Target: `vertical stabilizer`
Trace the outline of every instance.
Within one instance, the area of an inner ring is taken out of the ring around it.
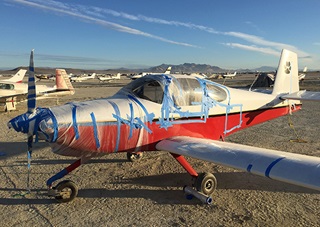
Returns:
[[[298,61],[297,54],[291,51],[284,49],[283,48],[281,55],[278,67],[273,90],[272,94],[275,95],[286,93],[291,93],[299,91],[298,69]]]
[[[28,70],[22,69],[20,69],[14,76],[9,79],[3,81],[18,83],[21,83],[27,71]]]
[[[171,72],[171,68],[173,67],[169,66],[164,73],[165,74],[170,74]]]
[[[66,69],[56,69],[56,87],[57,91],[65,91],[69,90],[71,95],[72,95],[76,92],[75,91],[73,87],[65,70]]]

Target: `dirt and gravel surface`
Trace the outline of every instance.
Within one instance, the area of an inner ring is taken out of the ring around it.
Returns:
[[[71,163],[74,159],[53,154],[44,142],[38,143],[33,154],[33,163],[31,171],[31,194],[26,194],[27,169],[26,164],[26,136],[7,129],[6,123],[13,117],[24,112],[26,108],[22,102],[18,111],[0,114],[0,226],[206,226],[320,226],[320,197],[319,192],[283,183],[210,163],[188,158],[193,167],[199,172],[213,172],[218,180],[218,187],[213,196],[213,205],[203,205],[197,199],[187,200],[182,191],[183,186],[191,183],[191,178],[177,162],[166,152],[161,151],[145,153],[142,162],[128,162],[125,154],[114,154],[91,160],[66,177],[76,182],[79,187],[79,195],[75,200],[69,203],[60,204],[46,196],[46,180]],[[306,143],[289,142],[297,136],[288,124],[288,117],[284,117],[238,132],[227,138],[227,141],[280,150],[311,155],[320,157],[319,115],[320,103],[305,102],[302,110],[291,116],[296,132]],[[129,80],[123,80],[107,84],[101,84],[97,81],[85,82],[76,85],[76,95],[58,99],[60,103],[85,100],[109,96],[114,93]],[[304,86],[318,90],[319,77],[315,76],[304,81]],[[37,102],[40,107],[56,105],[56,99],[48,99]],[[237,84],[243,77],[227,82]]]

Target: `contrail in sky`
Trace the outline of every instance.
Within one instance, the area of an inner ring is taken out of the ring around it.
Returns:
[[[107,28],[122,32],[138,35],[155,39],[168,43],[190,47],[198,47],[198,46],[182,42],[178,42],[158,36],[132,28],[115,23],[107,21],[104,19],[106,15],[123,18],[128,20],[137,21],[141,21],[171,26],[182,27],[194,30],[198,30],[216,35],[221,35],[234,37],[249,43],[248,45],[237,43],[222,43],[222,44],[230,47],[243,49],[251,51],[260,52],[266,54],[278,56],[280,51],[284,48],[289,49],[298,53],[299,57],[306,58],[310,57],[310,54],[300,50],[295,46],[283,43],[270,41],[258,36],[248,34],[240,32],[230,31],[228,32],[218,31],[213,28],[201,25],[176,21],[171,21],[158,18],[149,17],[142,15],[134,15],[109,9],[97,7],[71,4],[49,0],[44,1],[42,0],[12,0],[15,2],[37,8],[39,8],[64,14],[82,19],[98,24]]]
[[[115,11],[110,9],[106,9],[97,7],[84,7],[81,9],[88,13],[93,13],[102,17],[106,14],[130,20],[139,21],[143,21],[151,23],[155,23],[159,24],[184,27],[191,29],[195,29],[217,35],[223,35],[235,37],[246,41],[254,45],[247,45],[235,43],[231,43],[225,44],[228,46],[254,51],[260,52],[277,56],[279,55],[279,51],[285,48],[297,52],[300,57],[310,57],[309,54],[300,50],[294,46],[288,44],[270,41],[264,39],[264,38],[257,36],[234,31],[226,32],[218,31],[213,28],[201,25],[176,21],[170,21],[162,19],[144,16],[145,15],[133,15],[122,12]],[[266,47],[260,47],[255,45],[260,45]]]
[[[40,3],[36,3],[36,1],[18,0],[13,0],[14,2],[26,5],[32,7],[46,10],[64,14],[67,15],[78,18],[98,24],[109,29],[115,30],[120,32],[129,33],[134,35],[138,35],[150,38],[177,45],[180,45],[190,47],[198,47],[198,46],[186,43],[180,42],[175,41],[158,36],[148,33],[132,28],[115,23],[104,20],[90,16],[79,13],[75,8],[70,7],[66,4],[54,1],[37,1]],[[45,5],[41,3],[46,3],[46,5]]]

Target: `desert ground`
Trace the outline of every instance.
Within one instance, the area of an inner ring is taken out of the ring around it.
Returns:
[[[26,136],[7,129],[7,122],[12,118],[26,111],[26,103],[20,103],[17,111],[6,113],[0,112],[0,226],[320,226],[320,192],[272,180],[199,160],[188,158],[193,167],[199,172],[213,172],[217,178],[218,186],[213,196],[213,203],[207,206],[195,198],[187,200],[182,190],[184,185],[190,185],[192,179],[179,164],[166,152],[160,151],[145,153],[141,162],[129,162],[123,153],[108,155],[101,158],[93,159],[65,177],[76,182],[79,188],[78,198],[69,203],[58,203],[53,199],[47,197],[46,180],[71,163],[74,159],[53,154],[44,142],[37,143],[33,155],[31,171],[31,193],[27,195]],[[227,137],[227,141],[255,146],[320,157],[320,138],[319,134],[320,122],[320,103],[304,102],[303,109],[290,117],[297,133],[288,124],[289,120],[287,116],[241,131]],[[108,83],[100,83],[96,80],[74,84],[76,91],[75,95],[63,97],[58,100],[60,104],[72,101],[80,101],[110,96],[130,81],[125,79]],[[320,75],[314,74],[307,77],[301,88],[320,91]],[[241,76],[225,82],[237,86],[250,83],[252,76]],[[56,99],[38,100],[37,106],[46,107],[58,104]],[[296,139],[296,134],[307,143],[290,142],[290,139]]]

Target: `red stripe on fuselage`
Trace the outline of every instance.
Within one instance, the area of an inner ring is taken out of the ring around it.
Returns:
[[[289,106],[277,108],[258,110],[242,113],[242,123],[240,128],[237,128],[230,132],[225,134],[225,125],[226,115],[217,115],[211,116],[207,119],[206,123],[196,122],[198,120],[204,120],[200,118],[184,119],[184,123],[174,124],[166,129],[159,126],[161,126],[158,121],[145,124],[153,133],[149,133],[144,129],[132,129],[132,135],[129,139],[130,126],[123,124],[120,127],[120,136],[118,139],[118,128],[117,123],[100,125],[97,126],[98,132],[98,138],[100,142],[100,147],[97,149],[96,139],[93,130],[93,126],[84,125],[78,124],[79,139],[76,139],[73,128],[63,129],[59,129],[59,135],[64,135],[58,138],[57,143],[62,145],[64,147],[69,147],[76,150],[87,152],[100,152],[104,153],[142,151],[151,151],[156,150],[155,145],[161,140],[175,136],[187,136],[199,138],[204,138],[218,140],[235,132],[260,123],[285,115],[289,113]],[[233,127],[238,125],[240,120],[240,113],[228,114],[228,122],[227,129],[233,128]],[[301,105],[298,105],[292,112],[301,109]]]

